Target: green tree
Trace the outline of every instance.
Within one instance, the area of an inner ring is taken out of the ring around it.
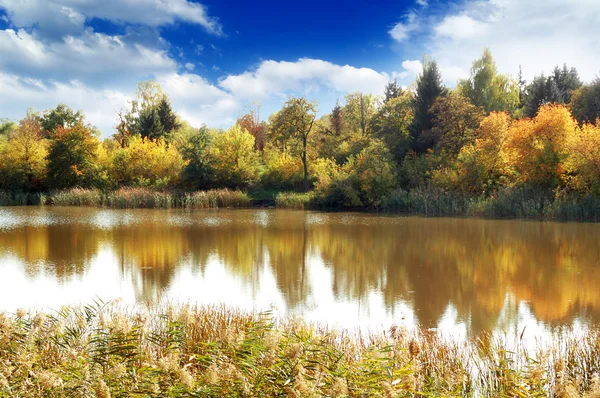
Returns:
[[[8,119],[4,119],[0,118],[0,137],[8,137],[9,134],[17,130],[18,125],[13,121]]]
[[[172,109],[170,102],[166,94],[160,101],[158,106],[157,111],[160,122],[164,131],[164,137],[168,143],[172,135],[181,125],[178,121],[176,113]]]
[[[155,140],[166,137],[166,133],[165,129],[162,124],[160,117],[159,112],[157,108],[149,108],[141,111],[138,121],[139,133],[142,138],[147,138]]]
[[[372,119],[370,129],[374,137],[380,138],[385,144],[394,157],[397,163],[400,163],[410,149],[411,145],[410,127],[413,121],[412,96],[408,93],[402,93],[400,96],[393,98],[386,102]]]
[[[495,62],[489,49],[486,48],[481,58],[474,61],[471,70],[471,75],[469,79],[459,81],[457,86],[461,94],[470,100],[472,104],[483,108],[487,114],[493,111],[505,111],[512,112],[517,109],[519,102],[519,90],[517,82],[513,81],[508,75],[498,74]]]
[[[66,105],[60,103],[56,108],[45,110],[40,119],[40,124],[47,137],[59,127],[70,128],[78,124],[82,124],[84,120],[84,114],[80,111],[74,111]]]
[[[536,76],[527,89],[527,96],[525,100],[525,115],[529,117],[534,117],[537,113],[541,105],[548,103],[566,104],[570,103],[573,92],[579,88],[582,84],[575,68],[567,68],[566,64],[560,69],[557,65],[550,76],[546,77],[544,75]]]
[[[317,109],[317,104],[304,98],[290,98],[279,112],[275,115],[271,124],[271,130],[275,139],[285,142],[290,140],[292,145],[299,142],[301,148],[299,152],[303,164],[304,172],[304,187],[305,191],[309,191],[309,179],[307,155],[308,139],[315,121]]]
[[[336,104],[332,110],[331,115],[330,113],[329,119],[331,126],[331,130],[335,137],[341,137],[343,132],[344,126],[343,109],[339,103],[339,101],[336,101]]]
[[[467,99],[457,92],[454,92],[447,96],[438,98],[433,105],[430,110],[432,118],[432,128],[421,136],[427,140],[427,146],[431,145],[438,150],[455,156],[463,146],[473,143],[475,136],[475,132],[484,116],[484,113],[482,109],[473,105]]]
[[[592,83],[582,86],[573,93],[571,100],[571,108],[574,116],[580,124],[586,123],[595,123],[600,116],[600,78],[596,78]]]
[[[50,147],[48,157],[48,168],[47,177],[50,188],[55,189],[61,189],[73,187],[88,187],[93,186],[98,175],[98,166],[97,162],[99,142],[95,135],[95,131],[89,126],[80,123],[70,127],[64,127],[60,126],[50,133]]]
[[[356,93],[352,93],[345,96],[346,103],[343,109],[344,118],[348,126],[353,133],[360,132],[364,137],[368,133],[367,128],[369,124],[370,120],[377,110],[376,107],[376,97],[370,94]]]
[[[213,174],[211,162],[211,158],[209,150],[211,141],[211,136],[207,128],[203,126],[195,133],[188,137],[180,146],[180,150],[183,158],[187,163],[183,171],[183,183],[187,188],[202,189],[209,187],[213,180]]]
[[[427,149],[431,148],[426,140],[421,139],[421,135],[425,132],[431,129],[432,117],[428,111],[438,97],[446,95],[447,91],[442,82],[441,74],[435,61],[425,58],[423,61],[422,71],[417,79],[416,86],[416,92],[413,101],[413,110],[414,118],[410,130],[413,143],[413,150],[418,153],[424,153]]]
[[[390,81],[389,81],[385,88],[384,93],[384,104],[391,100],[392,99],[397,98],[401,96],[403,92],[402,88],[397,84],[397,80],[395,79]]]

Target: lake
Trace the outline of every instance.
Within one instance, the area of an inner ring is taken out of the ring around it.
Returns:
[[[301,316],[308,321],[349,328],[386,328],[393,324],[436,329],[460,336],[487,331],[517,333],[525,328],[534,334],[564,325],[579,327],[600,323],[600,224],[590,224],[407,217],[360,213],[326,213],[263,209],[239,210],[119,210],[55,207],[0,207],[0,310],[14,312],[19,308],[56,309],[60,306],[121,298],[126,304],[166,301],[205,304],[226,304],[249,310],[270,310],[281,316]]]

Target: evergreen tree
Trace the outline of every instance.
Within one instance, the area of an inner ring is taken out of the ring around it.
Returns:
[[[569,104],[571,101],[571,97],[574,91],[581,87],[582,83],[575,68],[568,68],[565,63],[562,68],[556,66],[550,76],[546,77],[542,75],[535,77],[527,89],[527,96],[525,100],[525,115],[529,117],[534,117],[542,105],[549,103]]]
[[[330,115],[330,120],[334,135],[337,137],[340,137],[342,133],[343,119],[343,111],[341,106],[337,100],[336,104],[332,111]]]
[[[169,101],[165,95],[160,102],[157,110],[159,119],[162,126],[164,130],[164,136],[167,142],[173,132],[181,126],[177,121],[177,117],[175,113],[172,109],[171,105]]]
[[[140,114],[139,121],[139,132],[142,137],[155,140],[165,136],[165,129],[162,124],[159,114],[158,109],[154,108],[149,109],[145,110]]]
[[[416,94],[414,98],[413,107],[414,118],[410,130],[413,143],[413,150],[418,153],[424,153],[428,148],[423,142],[418,139],[422,133],[429,130],[432,126],[432,116],[428,111],[438,96],[446,95],[447,91],[442,82],[442,79],[436,62],[432,60],[424,60],[423,65],[423,69],[417,80],[417,85]]]
[[[391,100],[392,99],[397,98],[401,95],[403,90],[402,89],[397,83],[396,79],[389,81],[385,88],[384,95],[384,104]]]

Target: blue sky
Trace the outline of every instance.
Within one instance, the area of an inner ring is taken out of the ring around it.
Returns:
[[[420,69],[424,53],[438,60],[445,83],[452,87],[458,78],[468,77],[471,62],[487,47],[491,48],[501,72],[516,75],[520,64],[527,79],[565,62],[578,68],[583,80],[592,80],[600,70],[600,3],[596,0],[547,0],[541,8],[539,0],[463,0],[452,2],[432,0],[391,1],[307,1],[299,2],[191,0],[0,0],[0,91],[0,116],[19,120],[30,106],[41,110],[63,103],[85,112],[89,120],[107,136],[112,134],[118,110],[127,106],[138,81],[153,78],[160,82],[178,112],[194,126],[228,127],[253,100],[262,102],[261,115],[265,119],[291,95],[304,95],[319,102],[321,113],[328,112],[336,101],[353,90],[381,94],[386,82],[395,77],[401,85],[410,86]]]

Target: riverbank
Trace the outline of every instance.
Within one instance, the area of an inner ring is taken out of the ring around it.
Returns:
[[[494,219],[516,219],[600,222],[600,197],[595,195],[581,196],[563,192],[550,193],[541,191],[522,189],[503,189],[490,196],[468,196],[431,187],[409,190],[397,189],[387,197],[381,198],[381,206],[374,208],[345,205],[342,199],[319,195],[315,190],[307,193],[266,191],[254,191],[246,192],[238,190],[220,189],[193,192],[177,191],[163,191],[144,188],[125,187],[114,191],[76,188],[48,193],[12,193],[0,190],[0,206],[29,205],[85,206],[94,207],[121,208],[185,208],[189,209],[224,208],[275,207],[285,209],[330,211],[349,210],[426,216],[427,217],[472,217]]]
[[[275,321],[267,314],[251,314],[224,307],[169,306],[146,310],[122,308],[113,303],[62,309],[58,312],[0,315],[0,396],[58,397],[112,397],[136,394],[144,396],[289,396],[296,397],[319,396],[469,396],[580,396],[597,397],[600,393],[600,331],[594,330],[577,335],[570,331],[555,334],[548,345],[528,349],[518,342],[514,349],[501,340],[485,335],[463,342],[448,342],[427,331],[413,333],[394,327],[387,331],[366,336],[311,326],[298,321]]]

